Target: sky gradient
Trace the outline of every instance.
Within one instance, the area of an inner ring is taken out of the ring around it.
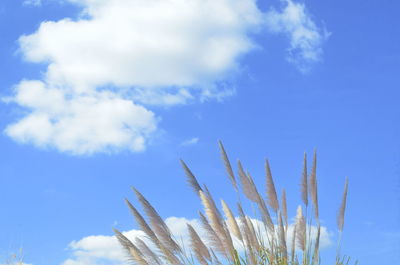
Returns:
[[[322,251],[328,265],[334,255],[337,237],[336,218],[346,175],[349,179],[349,191],[343,238],[342,252],[358,260],[360,265],[393,264],[400,261],[400,90],[400,35],[398,11],[400,4],[395,1],[263,1],[243,0],[193,1],[54,0],[28,1],[2,0],[0,4],[0,129],[0,210],[0,264],[6,256],[22,247],[27,265],[120,265],[124,262],[111,238],[113,226],[123,231],[137,229],[123,199],[135,200],[130,187],[134,186],[144,194],[164,218],[177,225],[196,218],[201,205],[187,184],[178,159],[185,160],[201,183],[206,183],[216,199],[223,198],[233,206],[235,196],[221,162],[217,141],[222,140],[232,161],[240,159],[264,192],[264,161],[269,158],[278,192],[286,188],[290,218],[294,218],[300,199],[299,185],[304,151],[310,156],[316,147],[318,154],[318,177],[321,219],[326,231],[326,245]]]

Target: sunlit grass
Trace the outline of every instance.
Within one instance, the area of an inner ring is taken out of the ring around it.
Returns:
[[[262,196],[249,173],[245,171],[240,161],[237,162],[237,174],[235,174],[224,148],[220,141],[221,155],[229,178],[238,197],[237,207],[237,214],[234,214],[228,204],[221,200],[222,210],[218,207],[213,197],[205,185],[201,186],[185,162],[181,161],[184,170],[189,184],[198,196],[204,207],[204,213],[199,212],[202,228],[206,234],[205,238],[201,237],[199,231],[187,224],[190,239],[189,246],[179,245],[169,229],[157,212],[140,192],[134,189],[137,198],[143,207],[147,220],[142,215],[127,199],[126,202],[141,229],[146,235],[151,243],[147,244],[138,238],[133,242],[115,229],[117,238],[128,254],[131,261],[139,265],[162,264],[196,264],[209,265],[214,264],[251,265],[306,265],[329,264],[326,262],[322,263],[320,255],[320,245],[321,227],[319,215],[317,176],[316,170],[317,162],[316,151],[314,153],[311,170],[308,169],[306,153],[304,157],[304,165],[301,178],[301,203],[298,207],[295,224],[289,226],[285,189],[279,198],[276,190],[269,163],[265,163],[267,189],[266,198]],[[350,258],[340,254],[340,244],[344,223],[348,183],[346,178],[342,201],[339,207],[337,221],[339,233],[336,260],[329,263],[337,265],[350,264]],[[255,211],[252,218],[243,211],[242,203],[244,198],[250,201]]]

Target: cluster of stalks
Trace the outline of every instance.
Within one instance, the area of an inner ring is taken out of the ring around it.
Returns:
[[[289,232],[288,218],[285,189],[281,194],[279,201],[268,159],[265,164],[266,174],[266,200],[259,192],[250,174],[244,170],[240,161],[237,162],[237,175],[235,174],[223,145],[219,142],[223,161],[229,178],[238,196],[237,210],[238,214],[236,218],[228,204],[221,200],[223,215],[217,206],[211,194],[206,186],[200,186],[197,180],[185,162],[181,160],[188,182],[200,199],[204,207],[204,213],[199,212],[202,227],[207,237],[203,239],[196,230],[188,223],[187,226],[190,237],[190,251],[186,250],[184,246],[179,245],[163,220],[143,195],[133,187],[133,189],[147,217],[147,221],[135,207],[127,200],[126,201],[139,226],[151,243],[151,245],[138,238],[133,242],[115,228],[116,237],[127,252],[131,261],[135,264],[143,265],[162,264],[181,265],[192,264],[211,265],[209,264],[256,265],[312,265],[321,264],[319,250],[320,245],[321,229],[319,216],[316,168],[317,164],[315,151],[312,163],[311,170],[308,174],[307,159],[306,153],[304,157],[304,165],[301,178],[301,197],[303,205],[298,206],[296,221]],[[337,219],[338,229],[340,234],[335,265],[349,264],[349,258],[340,256],[340,240],[344,222],[348,182],[346,177],[345,188]],[[244,212],[241,201],[240,189],[256,210],[256,219],[252,219]]]

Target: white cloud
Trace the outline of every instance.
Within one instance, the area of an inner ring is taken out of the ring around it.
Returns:
[[[77,241],[70,243],[69,248],[72,252],[72,256],[61,264],[63,265],[101,265],[105,264],[114,265],[121,265],[126,264],[127,257],[125,253],[114,236],[105,236],[89,236]],[[185,218],[169,217],[165,221],[175,238],[187,248],[189,245],[189,235],[187,229],[187,223],[191,224],[202,238],[206,238],[206,234],[199,221],[195,219],[191,220]],[[320,245],[322,249],[332,244],[331,243],[330,234],[325,227],[321,227]],[[135,237],[139,237],[148,243],[149,242],[142,231],[136,230],[124,232],[124,235],[133,241]],[[264,227],[259,220],[252,219],[253,224],[259,227],[261,232],[265,235]],[[293,229],[293,225],[290,225],[288,229],[288,243],[290,248],[291,237]],[[240,251],[242,250],[242,245],[238,240],[234,240],[235,247]],[[312,227],[312,237],[315,238],[316,234],[316,227]],[[150,242],[148,246],[152,246]]]
[[[77,241],[70,242],[69,248],[72,252],[72,256],[61,264],[63,265],[101,265],[105,264],[116,265],[122,265],[126,264],[127,256],[114,236],[100,236],[89,236]],[[200,223],[196,220],[189,220],[184,218],[170,217],[165,220],[166,224],[168,225],[175,237],[179,239],[182,238],[186,245],[189,237],[186,224],[189,223],[196,229],[200,229]],[[149,242],[142,231],[138,230],[132,230],[122,233],[133,241],[137,236],[147,243]],[[149,246],[151,246],[150,242]]]
[[[237,58],[251,49],[254,45],[247,35],[261,24],[262,15],[254,0],[239,0],[235,1],[223,0],[206,1],[202,0],[165,0],[68,0],[85,6],[85,16],[77,21],[66,19],[55,22],[51,21],[43,22],[35,34],[20,37],[20,46],[26,60],[37,63],[41,62],[50,63],[45,77],[50,84],[68,84],[80,91],[104,85],[108,85],[149,88],[165,93],[166,88],[198,86],[201,92],[216,81],[223,79],[228,72],[237,68]]]
[[[42,1],[40,0],[24,0],[23,3],[24,6],[40,6],[42,5]]]
[[[199,142],[199,138],[197,137],[193,137],[195,138],[191,138],[186,140],[181,143],[181,146],[188,146],[197,144]]]
[[[155,130],[157,122],[154,114],[143,107],[121,97],[111,91],[94,91],[90,93],[80,94],[70,93],[66,90],[47,86],[42,81],[22,81],[15,89],[15,100],[19,105],[28,109],[28,113],[20,120],[6,128],[6,133],[14,139],[22,143],[31,143],[39,147],[53,147],[59,150],[75,154],[88,154],[100,151],[112,151],[116,149],[128,149],[134,151],[140,151],[145,149],[145,138]]]
[[[328,230],[327,227],[321,226],[320,237],[320,248],[325,248],[331,245],[332,243],[331,238],[331,234]],[[258,228],[257,232],[258,231],[260,231],[264,238],[267,239],[267,233],[264,226],[262,221],[255,219],[251,219],[252,222],[254,227]],[[288,225],[287,236],[287,243],[288,249],[291,249],[292,247],[293,232],[295,225],[295,223]],[[314,241],[318,233],[317,232],[318,230],[316,226],[311,226],[311,237]],[[275,224],[275,230],[279,232],[279,226]],[[238,244],[238,247],[241,248],[241,244]],[[308,225],[307,231],[310,227]],[[240,222],[239,220],[238,218],[238,222]]]
[[[240,70],[239,58],[258,46],[249,36],[265,27],[266,20],[273,31],[286,33],[291,36],[291,50],[294,60],[315,61],[320,57],[322,38],[315,24],[305,12],[305,6],[289,1],[282,12],[262,13],[254,0],[66,0],[82,7],[81,16],[75,20],[67,18],[56,21],[43,21],[35,33],[19,37],[20,52],[26,61],[47,65],[41,80],[22,81],[16,86],[14,95],[11,101],[25,108],[26,115],[6,128],[6,134],[20,143],[30,143],[42,148],[54,148],[60,151],[75,154],[87,154],[120,150],[142,151],[157,128],[157,119],[150,109],[153,105],[166,106],[185,104],[194,100],[221,99],[234,94],[234,88],[228,84],[232,75]],[[36,0],[29,0],[31,4],[41,3]]]
[[[304,3],[296,3],[291,0],[282,0],[285,6],[282,11],[277,11],[273,9],[269,11],[266,17],[267,24],[270,30],[277,33],[282,33],[287,34],[290,40],[290,44],[288,60],[296,64],[302,70],[308,70],[310,63],[312,63],[320,61],[322,57],[322,44],[329,37],[329,33],[317,27],[317,26],[308,13]]]
[[[175,105],[198,99],[216,98],[220,99],[233,93],[232,88],[222,85],[230,74],[239,69],[238,58],[252,49],[254,45],[247,35],[261,26],[262,14],[254,0],[193,0],[189,1],[179,0],[68,0],[83,7],[82,16],[76,20],[66,19],[42,22],[36,33],[19,37],[20,51],[27,62],[48,64],[42,80],[23,81],[15,87],[15,96],[11,101],[27,109],[26,116],[6,128],[6,134],[21,143],[31,143],[39,147],[49,147],[74,154],[84,154],[125,149],[136,151],[144,150],[148,139],[157,128],[156,116],[147,108],[152,105]]]

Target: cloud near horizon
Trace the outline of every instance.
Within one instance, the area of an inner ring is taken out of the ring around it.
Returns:
[[[136,152],[145,150],[148,141],[157,130],[160,117],[150,109],[154,106],[169,106],[213,99],[219,100],[234,94],[234,88],[227,85],[232,76],[241,71],[240,58],[258,46],[251,35],[268,30],[289,35],[292,50],[298,51],[296,62],[302,59],[308,62],[317,61],[321,54],[322,37],[320,31],[306,13],[304,5],[285,0],[283,10],[264,12],[259,9],[255,0],[205,0],[164,0],[67,0],[82,7],[82,13],[78,19],[65,18],[58,21],[43,21],[35,33],[21,36],[19,40],[20,52],[27,62],[45,64],[47,68],[40,80],[23,80],[14,87],[14,94],[10,101],[26,110],[21,118],[7,127],[4,132],[17,142],[32,144],[40,148],[51,148],[63,152],[79,155],[126,150]]]
[[[74,241],[69,244],[69,249],[71,252],[71,257],[64,261],[62,265],[101,265],[105,264],[110,265],[125,265],[128,257],[114,236],[95,235],[91,236],[85,237],[77,241]],[[187,223],[192,225],[202,239],[206,238],[206,233],[202,228],[200,221],[196,219],[189,220],[189,219],[178,217],[170,217],[165,220],[165,222],[176,239],[182,239],[182,243],[187,250],[190,243],[190,237],[187,228]],[[320,246],[322,248],[326,248],[332,244],[331,237],[331,233],[323,226],[321,227]],[[137,237],[141,238],[144,241],[149,242],[142,231],[138,230],[131,230],[122,233],[132,241]],[[290,224],[288,230],[288,248],[291,249],[291,235],[293,234],[294,224]],[[256,227],[259,227],[262,233],[266,237],[261,220],[251,219],[253,223]],[[242,243],[233,236],[235,248],[239,251],[242,251]],[[311,232],[312,238],[316,238],[317,227],[312,227]],[[147,245],[151,246],[151,242]]]

